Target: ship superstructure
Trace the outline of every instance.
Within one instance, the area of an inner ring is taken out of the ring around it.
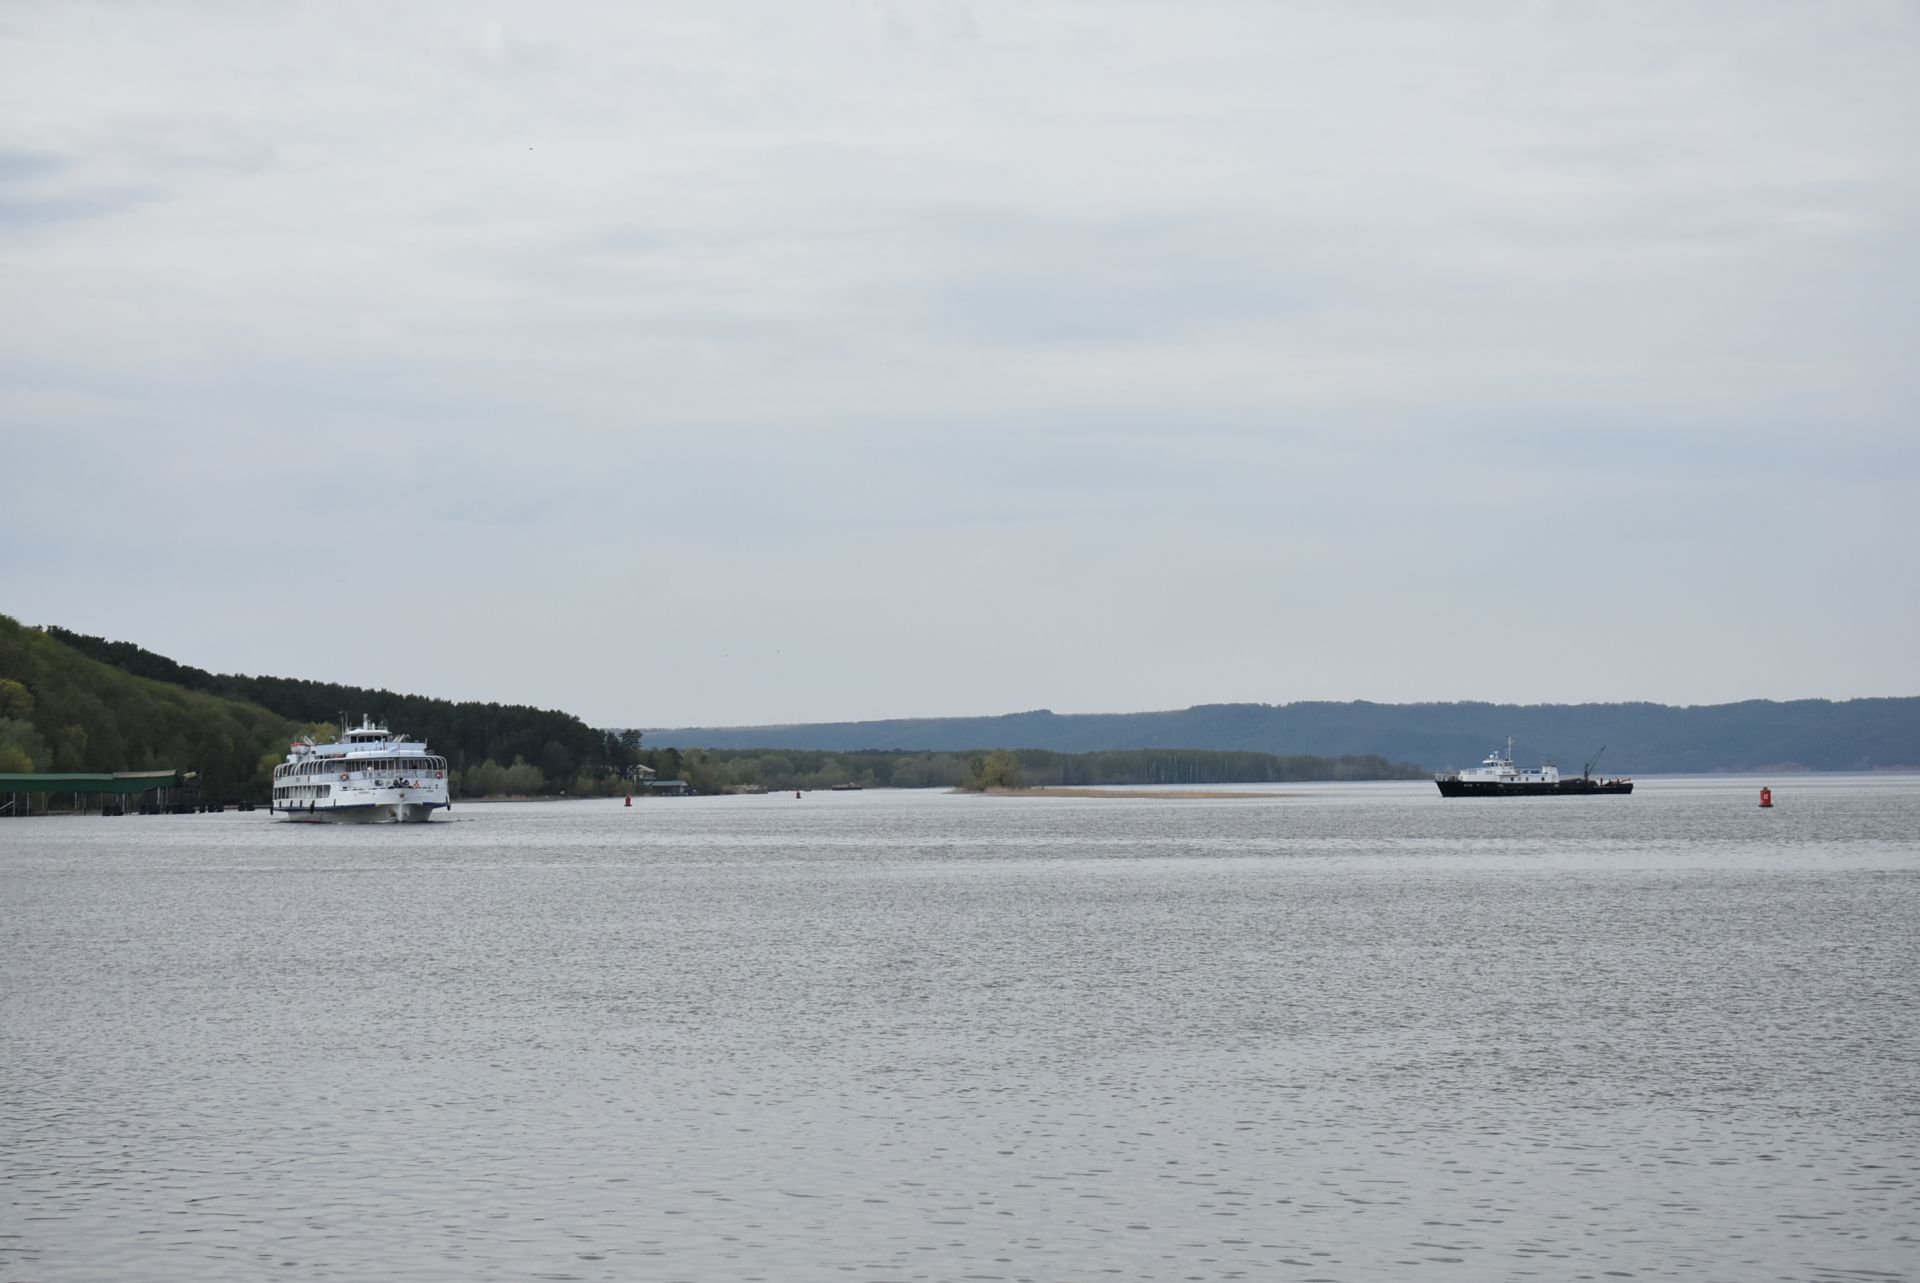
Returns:
[[[425,822],[434,810],[449,807],[447,760],[428,752],[425,741],[407,740],[364,716],[361,725],[322,745],[307,737],[292,743],[285,761],[274,770],[272,810],[293,820],[315,822]]]
[[[1631,778],[1619,777],[1603,780],[1592,777],[1591,769],[1599,754],[1589,761],[1580,776],[1563,779],[1556,765],[1552,764],[1523,769],[1515,766],[1512,759],[1512,741],[1509,737],[1505,751],[1495,748],[1478,766],[1436,775],[1435,780],[1441,794],[1447,797],[1480,796],[1543,796],[1632,793]]]

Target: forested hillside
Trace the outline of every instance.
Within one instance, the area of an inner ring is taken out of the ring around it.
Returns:
[[[340,717],[367,716],[428,744],[450,760],[458,795],[617,792],[628,768],[640,763],[700,789],[822,787],[837,783],[919,787],[959,784],[978,774],[978,753],[1013,749],[1030,783],[1130,783],[1392,778],[1472,763],[1511,735],[1522,764],[1550,761],[1573,770],[1606,745],[1601,772],[1673,773],[1767,769],[1854,770],[1920,768],[1920,698],[1746,702],[1715,706],[1305,703],[1208,705],[1164,713],[1060,715],[1045,710],[995,717],[648,731],[644,751],[638,733],[595,730],[568,713],[519,705],[452,701],[292,678],[213,674],[133,645],[53,628],[33,630],[0,615],[0,771],[185,769],[201,771],[210,799],[264,798],[288,737],[303,730],[330,735]]]
[[[293,720],[252,703],[133,675],[97,661],[53,637],[0,614],[0,772],[97,771],[176,769],[199,771],[206,798],[225,802],[266,795],[258,770],[264,756],[283,751],[294,726]]]
[[[984,745],[1074,753],[1150,748],[1234,750],[1276,754],[1369,755],[1441,769],[1472,764],[1512,735],[1516,757],[1529,765],[1548,760],[1575,769],[1605,745],[1604,771],[1674,773],[1767,769],[1852,770],[1920,768],[1920,697],[1836,701],[1813,700],[1678,707],[1644,703],[1559,705],[1325,703],[1207,705],[1167,712],[1061,715],[1045,710],[999,716],[725,728],[648,729],[649,744],[719,748],[958,751]]]
[[[455,702],[305,680],[211,673],[130,644],[53,628],[31,630],[0,616],[0,770],[110,770],[165,766],[202,771],[211,800],[264,799],[289,737],[304,731],[328,738],[341,717],[367,716],[429,744],[449,758],[456,796],[553,793],[602,794],[624,790],[626,768],[639,764],[705,792],[860,785],[876,787],[951,787],[980,782],[1004,745],[982,740],[958,752],[768,752],[642,745],[638,732],[595,731],[568,714],[522,706]],[[1037,785],[1248,782],[1401,778],[1420,773],[1417,765],[1360,755],[1331,758],[1164,748],[1078,755],[1024,748],[998,757],[1000,772]]]
[[[572,714],[520,705],[455,701],[300,679],[213,673],[177,662],[128,642],[107,640],[50,626],[47,639],[123,672],[208,694],[255,703],[291,723],[331,733],[343,715],[353,723],[364,715],[412,738],[425,739],[433,751],[448,758],[461,796],[607,791],[609,776],[632,761],[636,738],[625,740],[590,728]]]

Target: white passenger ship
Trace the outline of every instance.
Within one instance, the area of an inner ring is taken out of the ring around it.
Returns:
[[[423,741],[408,741],[364,717],[361,727],[349,730],[335,742],[321,745],[306,737],[292,744],[285,762],[274,769],[272,810],[298,822],[425,822],[435,809],[449,807],[447,760],[428,753]]]

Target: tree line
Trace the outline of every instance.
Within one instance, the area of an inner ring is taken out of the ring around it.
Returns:
[[[282,753],[292,727],[288,719],[260,706],[137,676],[96,661],[50,635],[0,615],[0,773],[77,772],[183,769],[198,771],[205,798],[228,802],[264,795],[256,775],[263,755],[277,745]]]
[[[433,752],[448,758],[450,769],[467,772],[491,762],[509,767],[518,762],[539,769],[543,789],[565,790],[578,776],[608,767],[605,733],[589,727],[572,714],[522,705],[453,701],[303,679],[211,673],[173,660],[128,642],[110,641],[49,626],[47,635],[90,657],[131,674],[258,705],[304,727],[333,732],[343,714],[352,723],[364,715],[413,739],[425,740]]]
[[[1012,749],[1023,784],[1030,786],[1161,785],[1353,781],[1425,778],[1428,773],[1417,763],[1389,761],[1374,754],[1354,754],[1331,757],[1300,754],[1283,755],[1246,751],[1156,748],[1067,753],[1041,749]]]
[[[208,672],[134,645],[56,628],[33,629],[0,615],[0,675],[20,688],[6,706],[17,711],[23,694],[32,708],[25,718],[0,710],[0,771],[103,771],[172,767],[199,771],[204,794],[212,801],[263,800],[270,792],[273,771],[293,738],[306,733],[322,743],[362,715],[427,745],[446,759],[457,797],[510,794],[607,793],[625,785],[619,773],[634,762],[639,733],[600,731],[565,712],[487,702],[460,702],[310,680]]]
[[[640,750],[635,759],[665,778],[685,779],[698,792],[783,791],[855,786],[881,788],[958,788],[1263,783],[1424,778],[1426,772],[1417,764],[1389,762],[1371,754],[1331,757],[1174,749],[1151,749],[1073,754],[1031,749],[1004,749],[952,752],[869,750],[706,749],[669,747]]]
[[[871,750],[717,749],[644,745],[640,730],[593,729],[572,714],[522,705],[450,701],[303,679],[211,673],[136,646],[54,627],[34,630],[0,614],[0,772],[99,771],[175,768],[198,771],[208,801],[264,800],[292,738],[305,734],[325,743],[342,730],[338,719],[367,716],[447,757],[453,796],[614,795],[633,788],[641,766],[660,779],[685,781],[696,793],[859,787],[900,788],[1238,783],[1418,777],[1421,768],[1372,756],[1323,757],[1177,749],[1068,753],[1037,749],[939,751]]]

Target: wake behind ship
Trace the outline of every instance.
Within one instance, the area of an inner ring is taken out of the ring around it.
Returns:
[[[317,744],[307,737],[293,743],[283,764],[275,767],[271,810],[301,822],[415,823],[427,821],[433,810],[450,806],[446,759],[428,753],[425,741],[408,741],[363,717],[362,726],[348,731],[333,743]]]
[[[1587,763],[1579,777],[1562,778],[1556,766],[1551,764],[1523,770],[1515,767],[1512,761],[1512,741],[1510,737],[1505,752],[1495,748],[1478,766],[1434,776],[1443,797],[1531,796],[1555,796],[1632,793],[1634,785],[1629,777],[1619,777],[1603,780],[1592,777],[1591,768],[1599,757],[1598,753]]]

